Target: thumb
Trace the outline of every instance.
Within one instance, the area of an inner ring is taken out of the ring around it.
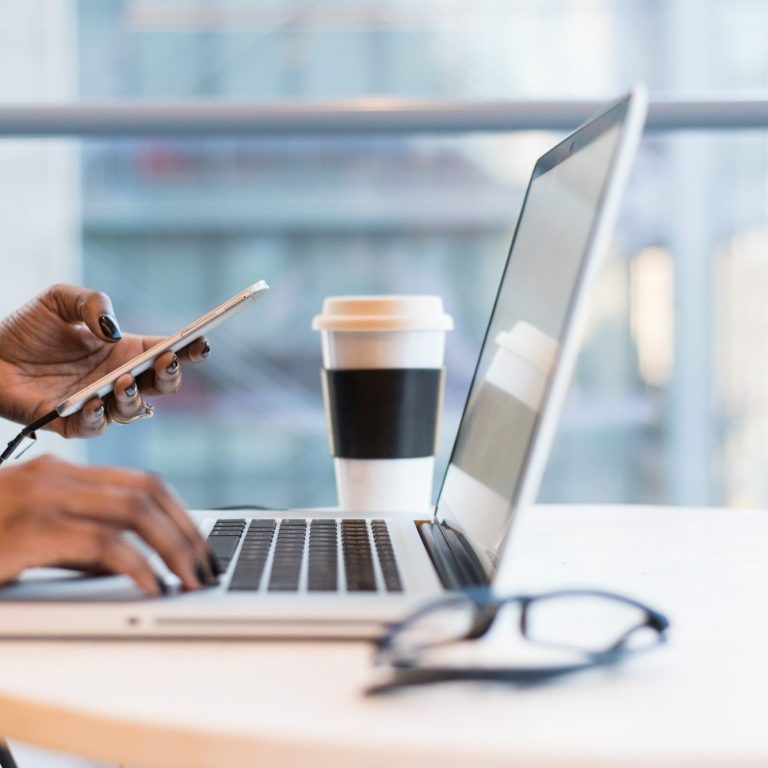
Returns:
[[[44,299],[51,304],[54,311],[69,323],[84,322],[94,335],[108,342],[113,343],[120,340],[122,336],[109,296],[105,293],[71,285],[56,285],[49,289]]]

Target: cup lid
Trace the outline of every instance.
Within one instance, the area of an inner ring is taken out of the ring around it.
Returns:
[[[351,296],[329,297],[324,300],[322,313],[314,317],[312,324],[313,330],[346,331],[410,330],[445,331],[453,329],[453,320],[444,310],[441,297],[429,295],[383,295],[379,296]]]

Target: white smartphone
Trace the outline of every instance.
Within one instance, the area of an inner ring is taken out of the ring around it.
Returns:
[[[167,351],[176,351],[187,345],[226,319],[231,317],[262,296],[269,288],[268,284],[262,280],[252,285],[200,318],[104,376],[88,385],[59,403],[55,409],[58,416],[65,417],[77,412],[89,401],[96,397],[102,397],[112,392],[114,384],[119,377],[127,373],[137,376],[150,368],[157,357]]]

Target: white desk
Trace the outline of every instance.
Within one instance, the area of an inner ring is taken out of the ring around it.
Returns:
[[[433,766],[617,767],[624,766],[768,766],[768,512],[648,507],[538,507],[521,517],[515,534],[516,574],[521,589],[574,585],[597,585],[631,593],[666,611],[673,622],[669,645],[616,669],[583,673],[537,689],[517,690],[499,685],[464,683],[414,690],[374,700],[360,696],[368,675],[369,648],[361,643],[247,642],[0,642],[0,731],[7,737],[104,760],[149,768],[211,766]]]

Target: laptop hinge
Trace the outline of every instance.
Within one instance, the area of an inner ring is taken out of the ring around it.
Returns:
[[[463,590],[489,585],[489,579],[479,560],[464,536],[460,533],[437,522],[422,522],[417,525],[420,535],[442,584],[447,590]]]

